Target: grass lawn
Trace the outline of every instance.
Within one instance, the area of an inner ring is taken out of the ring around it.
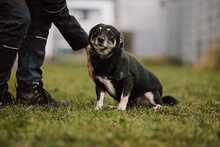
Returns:
[[[70,105],[65,107],[57,108],[33,106],[28,107],[16,106],[5,107],[0,109],[0,146],[3,147],[13,146],[18,147],[40,146],[41,147],[72,146],[103,147],[107,146],[112,147],[220,147],[220,72],[204,72],[194,71],[187,67],[161,66],[148,66],[161,80],[164,86],[164,91],[165,95],[172,95],[176,97],[180,100],[180,104],[174,107],[163,107],[161,111],[156,112],[149,108],[132,108],[125,112],[121,112],[107,107],[102,111],[94,111],[95,101],[95,96],[94,85],[88,77],[85,65],[63,64],[51,64],[45,65],[44,77],[45,86],[56,99],[70,101]],[[111,98],[107,98],[105,104],[117,105]],[[13,77],[10,83],[12,91],[15,92],[14,79]]]

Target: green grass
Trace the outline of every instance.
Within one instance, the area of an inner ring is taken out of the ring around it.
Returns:
[[[44,78],[45,86],[56,99],[70,101],[70,105],[65,107],[56,108],[33,106],[30,107],[16,106],[5,107],[0,109],[0,147],[9,146],[21,147],[38,146],[42,147],[71,146],[106,147],[104,146],[115,147],[140,147],[144,146],[149,147],[220,147],[220,72],[202,72],[194,71],[188,67],[160,66],[153,66],[147,67],[151,70],[160,78],[164,86],[164,91],[165,95],[172,95],[176,97],[180,100],[180,104],[174,107],[163,107],[162,110],[156,112],[149,108],[132,108],[125,112],[121,112],[107,107],[100,111],[94,111],[95,101],[95,96],[94,85],[88,77],[85,65],[67,64],[51,64],[45,65]],[[105,104],[117,105],[111,98],[107,98]],[[14,77],[10,82],[11,89],[14,93]]]

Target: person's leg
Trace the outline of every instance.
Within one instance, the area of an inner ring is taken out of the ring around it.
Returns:
[[[41,2],[39,1],[27,0],[27,3],[30,11],[31,17],[32,20],[26,37],[24,43],[23,43],[21,48],[18,53],[18,61],[17,80],[18,84],[23,83],[30,84],[34,81],[41,81],[42,79],[42,72],[41,67],[43,64],[45,56],[45,48],[49,32],[49,30],[51,26],[51,22],[48,17],[46,13],[43,11]]]
[[[55,102],[51,97],[48,92],[44,89],[43,90],[42,74],[41,65],[42,67],[44,61],[45,55],[45,48],[49,32],[49,30],[51,26],[51,22],[45,12],[42,8],[41,2],[37,1],[27,0],[27,3],[30,10],[32,21],[28,31],[28,33],[23,45],[19,51],[18,61],[17,80],[18,85],[17,88],[17,99],[18,103],[36,105],[34,104],[44,105],[55,104]]]
[[[66,0],[42,0],[44,7],[45,11],[49,14],[51,19],[55,25],[59,30],[65,39],[69,44],[73,50],[78,50],[84,48],[88,45],[88,36],[87,34],[76,19],[75,17],[70,15],[66,4]]]
[[[12,67],[14,63],[16,57],[17,51],[20,47],[25,36],[30,22],[30,17],[28,8],[27,8],[25,0],[1,0],[0,3],[0,105],[6,104],[11,102],[12,95],[8,92],[8,87],[7,83],[10,77]]]

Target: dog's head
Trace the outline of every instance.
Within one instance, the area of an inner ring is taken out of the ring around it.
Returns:
[[[92,48],[98,55],[100,58],[105,59],[109,58],[114,54],[121,52],[121,50],[123,47],[124,41],[120,32],[114,27],[110,25],[100,24],[98,24],[92,28],[89,34],[89,41]]]

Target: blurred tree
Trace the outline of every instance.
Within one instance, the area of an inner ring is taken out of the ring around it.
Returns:
[[[125,43],[124,45],[126,50],[130,52],[133,52],[133,43],[132,45],[133,36],[132,32],[123,32],[123,35]]]
[[[208,49],[207,54],[202,57],[201,58],[201,59],[198,65],[196,65],[197,68],[202,69],[209,69],[220,70],[220,38],[213,41],[210,41],[210,44]]]

